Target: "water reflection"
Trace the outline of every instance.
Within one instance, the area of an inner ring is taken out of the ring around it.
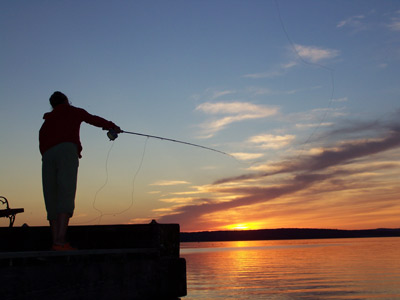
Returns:
[[[378,239],[348,239],[285,241],[253,241],[198,243],[183,243],[181,249],[182,256],[187,259],[188,295],[185,299],[366,299],[370,298],[389,299],[400,298],[400,238],[380,238]]]

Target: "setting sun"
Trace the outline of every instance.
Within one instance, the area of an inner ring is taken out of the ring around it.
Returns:
[[[239,224],[234,224],[226,226],[227,229],[230,230],[251,230],[258,229],[256,225],[251,223],[241,223]]]

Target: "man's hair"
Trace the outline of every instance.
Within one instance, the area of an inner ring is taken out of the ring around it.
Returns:
[[[61,92],[57,91],[51,95],[51,96],[49,100],[52,107],[54,108],[58,105],[64,103],[68,103],[68,99],[66,95]]]

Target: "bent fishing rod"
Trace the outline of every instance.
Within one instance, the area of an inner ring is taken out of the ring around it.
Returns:
[[[229,156],[233,158],[235,158],[235,157],[228,153],[212,148],[196,144],[178,140],[163,137],[134,132],[121,130],[120,134],[121,133],[125,133],[133,135],[142,136],[144,137],[158,139],[173,142],[201,148],[212,151]],[[115,130],[111,129],[107,132],[107,135],[111,141],[115,140],[118,136],[118,134]]]

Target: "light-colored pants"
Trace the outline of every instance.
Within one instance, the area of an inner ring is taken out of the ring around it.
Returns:
[[[61,143],[51,148],[44,153],[42,157],[42,181],[44,198],[47,212],[47,220],[56,220],[59,213],[68,213],[72,217],[75,205],[75,197],[77,182],[77,177],[79,162],[78,152],[76,144],[68,142]]]

